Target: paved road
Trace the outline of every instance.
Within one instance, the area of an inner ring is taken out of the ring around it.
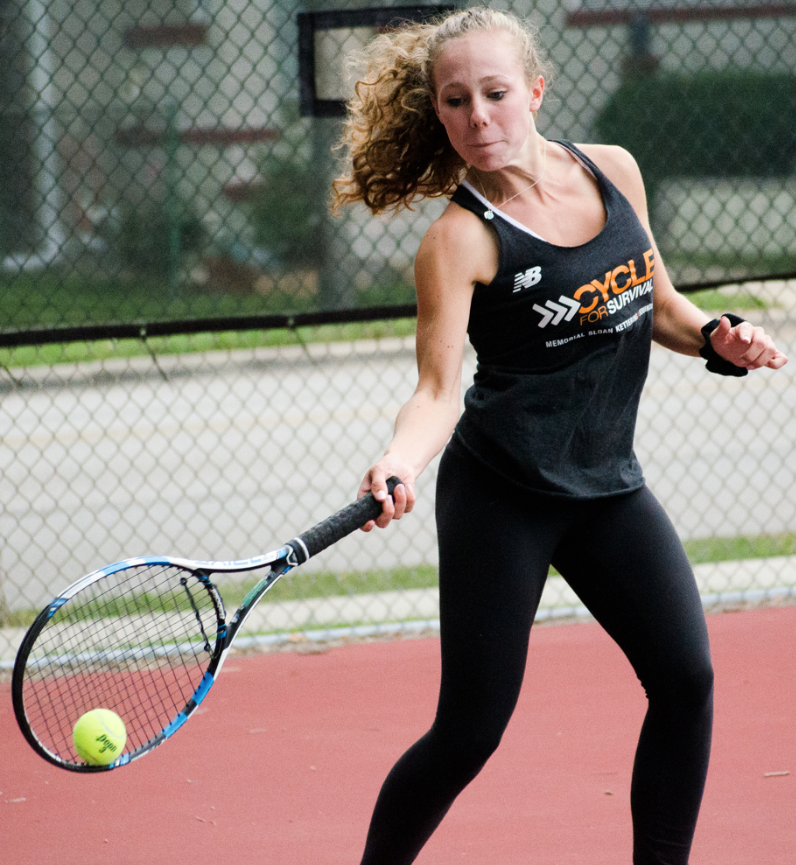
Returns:
[[[200,558],[242,558],[278,545],[353,497],[362,471],[388,441],[396,410],[411,392],[415,378],[412,340],[360,343],[160,359],[157,368],[150,359],[29,371],[0,392],[0,474],[2,566],[6,599],[11,606],[41,606],[55,591],[94,567],[125,556],[153,552]],[[796,530],[796,361],[778,373],[763,371],[738,381],[705,374],[701,363],[656,349],[640,416],[637,449],[651,487],[663,501],[684,538]],[[351,571],[435,562],[432,467],[422,480],[418,508],[402,524],[387,532],[353,536],[316,560],[319,568]],[[473,357],[468,353],[466,375],[472,375]]]

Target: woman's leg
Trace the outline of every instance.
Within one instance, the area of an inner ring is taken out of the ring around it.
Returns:
[[[627,655],[647,693],[649,703],[636,754],[631,796],[634,830],[634,865],[687,865],[708,766],[711,735],[713,677],[706,624],[692,571],[671,522],[647,488],[631,494],[590,503],[578,523],[572,525],[552,560],[588,608]]]
[[[509,485],[495,478],[470,458],[447,450],[440,466],[437,501],[437,517],[440,552],[440,604],[442,672],[438,709],[432,728],[401,757],[386,779],[375,807],[362,865],[407,865],[412,862],[447,812],[457,795],[477,774],[498,745],[515,706],[523,679],[529,634],[547,574],[553,546],[563,532],[565,507],[551,506],[548,499],[530,506],[525,495],[506,489]]]

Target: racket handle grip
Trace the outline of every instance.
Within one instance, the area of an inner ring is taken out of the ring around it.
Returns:
[[[371,493],[367,494],[303,533],[288,543],[294,550],[300,564],[365,525],[368,521],[376,519],[382,513],[382,503],[376,500]],[[396,486],[402,483],[400,478],[393,476],[387,480],[388,490],[391,496]]]

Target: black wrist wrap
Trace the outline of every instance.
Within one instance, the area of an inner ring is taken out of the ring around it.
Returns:
[[[722,375],[741,377],[748,374],[748,370],[743,367],[739,367],[719,355],[713,347],[710,338],[711,333],[719,326],[720,319],[713,319],[701,328],[705,343],[698,353],[707,361],[706,366],[708,371]],[[723,317],[727,317],[734,327],[746,320],[732,313],[725,313]]]

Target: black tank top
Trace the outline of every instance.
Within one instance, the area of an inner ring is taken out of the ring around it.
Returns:
[[[500,244],[499,270],[491,285],[476,285],[467,332],[479,360],[473,384],[465,395],[465,409],[452,439],[511,482],[541,493],[589,499],[634,490],[645,482],[632,447],[640,397],[648,368],[652,329],[653,245],[629,202],[590,159],[569,142],[560,143],[595,176],[604,205],[607,221],[599,235],[579,247],[560,247],[547,242],[493,207],[467,182],[458,187],[451,200],[482,218],[495,232]]]

